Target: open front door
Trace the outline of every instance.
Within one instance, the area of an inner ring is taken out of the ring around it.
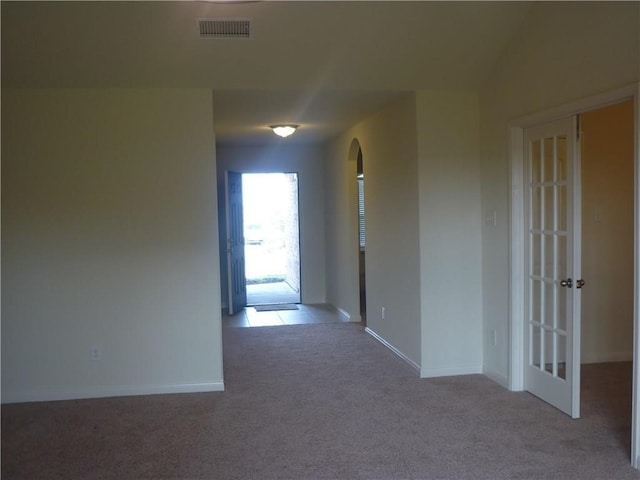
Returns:
[[[226,233],[227,255],[228,299],[229,314],[233,315],[245,307],[247,302],[246,295],[245,260],[243,226],[243,216],[242,173],[226,171],[225,176],[226,202]]]
[[[580,417],[580,289],[583,284],[580,275],[580,233],[579,158],[576,138],[577,120],[575,116],[524,130],[525,184],[527,188],[525,199],[525,279],[525,368],[524,377],[526,389],[574,418]]]

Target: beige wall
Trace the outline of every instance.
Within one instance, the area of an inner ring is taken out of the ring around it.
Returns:
[[[632,100],[623,103],[581,114],[582,146],[581,152],[582,170],[582,276],[587,281],[582,296],[582,361],[586,363],[609,361],[631,360],[633,351],[634,211],[634,112]]]
[[[417,155],[415,95],[411,94],[397,101],[360,123],[328,145],[326,165],[327,271],[327,300],[357,319],[359,310],[357,192],[355,155],[349,155],[353,140],[357,139],[361,145],[366,182],[365,195],[367,245],[366,250],[367,326],[416,365],[420,365],[421,358],[420,335],[420,302]],[[385,319],[380,313],[385,306]]]
[[[199,90],[98,89],[94,90],[2,90],[2,257],[2,400],[6,402],[168,392],[219,390],[223,388],[216,210],[215,158],[211,91]],[[100,347],[101,360],[91,360],[91,347]]]
[[[301,271],[301,303],[325,303],[325,282],[324,205],[323,157],[321,146],[292,146],[264,147],[254,146],[218,147],[217,151],[220,234],[220,244],[222,248],[225,244],[224,183],[224,171],[229,170],[244,173],[262,173],[275,172],[298,173]],[[226,282],[226,263],[221,261],[222,297],[223,307],[227,307]],[[226,259],[226,253],[221,250],[221,258]]]
[[[635,2],[535,2],[530,13],[489,76],[480,94],[480,137],[483,217],[495,210],[497,222],[495,226],[484,223],[482,227],[484,349],[483,354],[485,373],[506,384],[508,376],[509,292],[509,203],[510,185],[508,156],[508,123],[516,118],[633,83],[639,81],[639,4]],[[497,345],[491,345],[491,330],[497,331]]]
[[[420,238],[420,258],[422,338],[422,377],[480,373],[482,368],[482,340],[481,235],[480,180],[478,154],[478,95],[473,92],[422,91],[417,94],[418,160]]]
[[[326,172],[327,198],[327,300],[357,316],[358,310],[358,259],[356,170],[355,155],[350,155],[353,139],[357,139],[362,148],[365,177],[367,326],[419,369],[422,377],[475,373],[482,370],[480,191],[478,153],[478,96],[470,92],[423,91],[406,97],[359,124],[330,145]],[[385,319],[380,313],[385,307]]]

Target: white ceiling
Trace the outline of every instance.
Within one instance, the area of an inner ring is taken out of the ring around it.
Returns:
[[[302,126],[289,142],[321,142],[377,110],[403,92],[425,89],[478,89],[531,6],[530,2],[329,1],[237,2],[1,2],[1,6],[2,26],[2,83],[4,87],[191,87],[214,89],[214,122],[218,142],[227,144],[262,143],[276,138],[265,128],[272,123],[293,122]],[[252,19],[251,39],[201,39],[197,33],[198,18],[239,18]]]

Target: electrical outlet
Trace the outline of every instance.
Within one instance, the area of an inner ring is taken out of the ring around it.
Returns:
[[[387,308],[383,307],[381,309],[381,317],[384,321],[385,317],[386,309]]]
[[[90,355],[92,360],[97,361],[101,360],[101,348],[98,346],[92,346],[90,349]]]

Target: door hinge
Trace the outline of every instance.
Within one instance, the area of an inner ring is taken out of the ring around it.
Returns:
[[[576,115],[576,140],[579,141],[581,137],[581,117],[580,115]]]

